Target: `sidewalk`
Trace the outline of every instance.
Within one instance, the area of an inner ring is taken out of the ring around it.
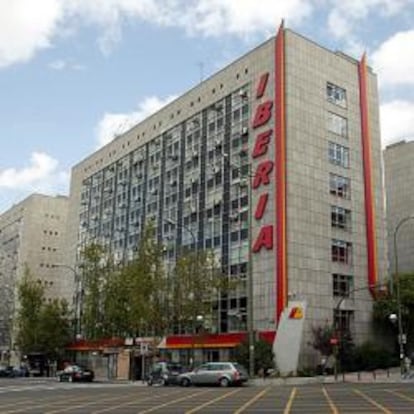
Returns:
[[[260,386],[267,385],[294,385],[317,384],[325,383],[329,384],[346,382],[353,383],[387,383],[410,382],[414,382],[414,376],[412,375],[408,378],[401,378],[400,368],[393,368],[389,370],[378,370],[370,372],[355,372],[342,374],[338,374],[336,378],[332,375],[309,377],[296,377],[274,378],[255,378],[248,382],[252,385]]]

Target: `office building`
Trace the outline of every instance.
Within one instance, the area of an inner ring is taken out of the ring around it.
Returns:
[[[384,164],[386,196],[386,205],[388,237],[388,246],[390,269],[390,273],[395,273],[395,254],[397,253],[398,257],[398,271],[402,273],[414,272],[414,165],[414,141],[400,141],[400,142],[387,146],[384,152]],[[394,248],[394,236],[397,235],[397,251],[396,253]]]
[[[18,307],[18,285],[25,273],[26,266],[29,269],[31,276],[45,287],[45,300],[62,297],[72,303],[72,284],[69,280],[70,286],[66,286],[67,281],[63,280],[60,269],[53,265],[63,262],[68,200],[66,196],[48,196],[40,194],[33,194],[0,215],[0,346],[3,351],[10,350],[13,340],[13,325]]]
[[[180,246],[193,246],[192,233],[197,239],[198,248],[214,249],[225,275],[247,281],[244,288],[221,300],[216,315],[203,344],[210,359],[225,357],[227,352],[240,341],[247,328],[249,290],[253,291],[253,329],[265,338],[273,340],[282,313],[291,298],[307,300],[307,308],[301,356],[308,361],[315,352],[310,344],[312,326],[332,324],[343,330],[351,330],[357,343],[369,339],[374,286],[387,270],[377,86],[375,73],[366,65],[365,57],[358,61],[340,52],[332,52],[292,31],[281,27],[276,35],[192,89],[76,165],[72,170],[69,222],[72,266],[76,266],[77,253],[84,244],[94,240],[110,247],[118,260],[131,258],[145,220],[153,219],[157,229],[158,240],[166,245],[166,262],[174,262]],[[188,343],[172,335],[166,338],[164,345],[171,350],[189,347]],[[341,307],[336,309],[337,302],[344,296]]]

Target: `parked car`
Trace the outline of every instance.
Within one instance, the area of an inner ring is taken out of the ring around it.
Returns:
[[[14,375],[13,367],[11,366],[7,366],[4,365],[0,366],[0,377],[13,377]]]
[[[29,377],[30,375],[30,373],[28,367],[24,365],[19,365],[21,366],[17,366],[13,367],[13,376],[16,377]]]
[[[147,383],[149,386],[154,385],[175,385],[179,384],[178,379],[179,376],[184,370],[182,365],[178,363],[168,362],[160,362],[153,364],[147,378]]]
[[[78,365],[67,365],[63,371],[58,371],[57,375],[59,382],[67,381],[68,382],[92,382],[94,378],[94,373],[92,370],[82,367]]]
[[[248,381],[248,374],[245,368],[239,364],[234,362],[213,362],[209,363],[205,363],[189,372],[179,375],[178,380],[181,386],[200,385],[218,385],[225,387],[232,385],[241,385]]]

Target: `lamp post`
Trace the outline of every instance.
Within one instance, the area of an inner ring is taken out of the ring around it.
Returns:
[[[394,276],[396,293],[397,305],[397,312],[398,334],[399,350],[400,364],[401,376],[405,375],[404,374],[404,361],[405,353],[404,346],[405,340],[403,332],[402,315],[402,309],[401,298],[400,285],[398,263],[398,253],[397,238],[399,230],[403,224],[410,220],[414,220],[414,214],[403,218],[398,222],[395,228],[394,233],[394,251],[395,271]]]
[[[334,343],[331,338],[331,344],[334,344],[335,357],[339,356],[339,348],[337,344],[341,342],[342,332],[342,328],[335,320],[335,315],[338,315],[339,311],[341,305],[345,299],[350,298],[353,293],[364,290],[370,290],[378,288],[386,288],[387,284],[385,283],[376,283],[378,284],[373,284],[366,286],[361,287],[352,289],[342,295],[340,299],[335,307],[333,325],[335,334],[340,338],[336,337]],[[334,372],[335,379],[337,379],[338,369],[338,363],[337,358],[335,358]]]
[[[230,166],[240,171],[244,165],[247,165],[247,172],[244,177],[248,177],[248,253],[247,276],[247,322],[248,344],[249,366],[249,374],[252,378],[255,373],[255,348],[254,319],[254,312],[253,308],[254,304],[253,295],[254,291],[253,286],[253,271],[252,238],[252,179],[256,177],[252,173],[251,163],[241,165],[236,165],[231,162],[229,158],[229,154],[224,153],[223,156],[226,159]]]
[[[80,339],[81,335],[81,324],[82,296],[82,292],[81,279],[79,273],[71,266],[64,264],[54,264],[53,267],[65,268],[73,272],[75,284],[74,306],[75,310],[74,333],[74,339],[76,340]]]
[[[196,331],[196,321],[199,315],[192,315],[192,335],[191,358],[192,361],[191,364],[193,367],[194,363],[195,352],[194,347],[194,342]],[[198,263],[198,251],[197,238],[193,231],[190,227],[183,224],[179,225],[181,227],[190,233],[191,237],[192,237],[192,241],[195,247],[195,249],[196,259]],[[163,220],[171,225],[174,225],[178,226],[177,222],[171,219],[167,218]],[[188,298],[192,301],[194,301],[194,292],[190,292],[190,297]]]

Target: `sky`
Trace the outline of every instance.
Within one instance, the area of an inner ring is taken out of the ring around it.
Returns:
[[[34,192],[52,195],[69,193],[70,168],[127,129],[274,34],[283,18],[287,27],[333,50],[341,50],[358,59],[366,51],[369,64],[379,76],[382,147],[402,139],[414,140],[414,0],[102,0],[0,0],[0,214]]]

